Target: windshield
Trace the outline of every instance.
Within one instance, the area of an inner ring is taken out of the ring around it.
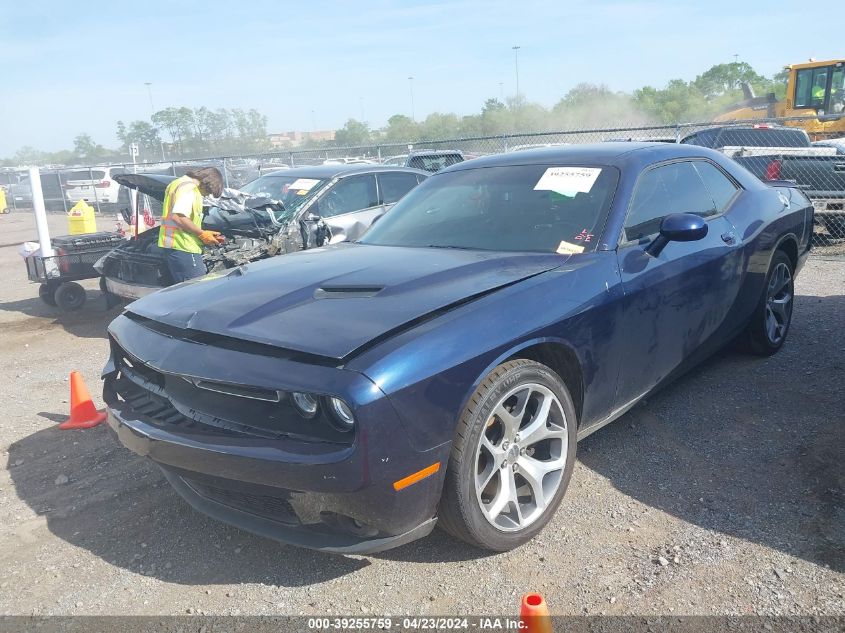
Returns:
[[[286,210],[275,215],[276,222],[281,222],[291,218],[295,213],[305,202],[313,197],[329,180],[292,175],[281,175],[275,172],[258,178],[241,187],[241,191],[257,196],[266,196],[274,200],[282,201]]]
[[[593,250],[606,218],[618,180],[618,171],[613,167],[579,166],[527,165],[471,169],[435,175],[413,190],[368,231],[360,243],[380,245],[478,249],[483,250],[575,253]]]
[[[748,147],[806,147],[809,143],[804,131],[797,129],[763,128],[741,128],[723,131],[718,140],[718,146],[723,147],[743,146]]]
[[[422,169],[433,173],[452,165],[456,164],[464,160],[459,154],[451,153],[452,154],[430,155],[418,155],[412,156],[408,161],[408,166],[413,168]]]
[[[105,171],[101,170],[85,170],[83,171],[79,171],[69,172],[64,175],[66,181],[97,181],[105,179]]]

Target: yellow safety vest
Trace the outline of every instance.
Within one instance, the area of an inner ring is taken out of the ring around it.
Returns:
[[[178,227],[173,220],[171,213],[175,199],[175,192],[181,187],[179,195],[193,195],[193,201],[190,219],[196,226],[201,227],[202,217],[202,196],[198,188],[190,177],[184,176],[173,181],[166,187],[162,211],[162,222],[159,233],[158,246],[164,248],[168,248],[196,254],[202,253],[202,242],[197,236]]]

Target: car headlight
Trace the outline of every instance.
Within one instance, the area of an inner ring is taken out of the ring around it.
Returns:
[[[292,399],[295,406],[300,414],[304,417],[309,419],[314,417],[316,415],[318,407],[318,402],[316,397],[311,394],[300,392],[292,392]]]
[[[351,408],[341,399],[333,397],[328,398],[329,406],[336,428],[340,431],[346,432],[350,431],[354,428],[355,420]]]

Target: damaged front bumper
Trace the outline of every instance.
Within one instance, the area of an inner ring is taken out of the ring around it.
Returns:
[[[362,374],[294,359],[219,348],[161,335],[121,315],[111,326],[112,356],[104,372],[104,398],[108,406],[108,423],[123,445],[159,464],[174,489],[199,511],[246,530],[293,545],[340,553],[367,553],[392,548],[425,536],[434,528],[444,471],[397,491],[392,484],[431,464],[448,458],[448,446],[418,452],[410,444],[387,397]],[[349,402],[355,414],[356,429],[343,439],[320,428],[320,419],[293,419],[283,397],[277,402],[255,399],[271,387],[283,394],[298,389],[313,393],[334,393]],[[240,388],[195,392],[196,385],[231,385],[235,372]],[[142,350],[155,350],[143,364],[137,359]]]

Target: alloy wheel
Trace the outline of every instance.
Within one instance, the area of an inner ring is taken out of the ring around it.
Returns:
[[[533,383],[518,386],[506,394],[494,407],[480,436],[475,456],[475,488],[477,500],[484,516],[496,529],[509,532],[520,531],[535,522],[552,502],[561,483],[566,465],[568,446],[567,420],[560,402],[551,390],[541,385]]]
[[[793,298],[792,275],[788,266],[784,262],[779,262],[773,271],[767,288],[765,320],[766,334],[770,343],[777,346],[783,340],[790,322]]]

